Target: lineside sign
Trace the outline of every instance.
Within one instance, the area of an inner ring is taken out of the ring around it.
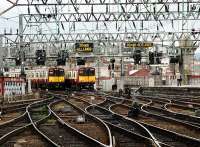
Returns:
[[[94,44],[92,43],[87,43],[83,42],[85,43],[75,43],[75,48],[76,52],[93,52]]]
[[[126,48],[146,48],[153,47],[153,43],[147,42],[126,42],[125,45]]]

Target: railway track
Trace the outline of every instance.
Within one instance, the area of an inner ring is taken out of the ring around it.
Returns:
[[[200,108],[200,103],[198,103],[188,100],[190,101],[184,100],[186,101],[172,100],[172,103],[175,104],[186,106],[193,108],[198,109]]]
[[[198,98],[172,98],[166,96],[161,98],[160,98],[157,96],[146,96],[138,95],[134,97],[137,99],[141,99],[141,98],[152,101],[151,105],[154,106],[155,106],[158,105],[158,107],[160,102],[160,105],[169,104],[171,103],[185,106],[192,107],[196,109],[200,108],[200,99]],[[155,105],[154,104],[155,102]]]
[[[61,147],[71,147],[75,146],[82,147],[91,147],[95,146],[93,142],[85,137],[83,134],[79,133],[65,124],[63,120],[59,119],[57,115],[51,110],[51,104],[55,104],[53,103],[60,100],[59,99],[55,99],[49,101],[37,103],[30,105],[28,109],[29,113],[29,117],[34,127],[44,138],[50,142],[52,146]],[[51,131],[54,130],[56,131]]]
[[[52,123],[51,118],[51,114],[48,108],[48,105],[52,102],[56,100],[52,97],[52,98],[39,101],[40,102],[35,102],[29,105],[26,109],[26,111],[30,120],[31,123],[36,131],[46,140],[50,143],[50,146],[57,146],[63,145],[58,143],[60,142],[54,142],[56,141],[54,140],[58,141],[60,137],[56,134],[62,129],[59,129],[59,127],[56,128],[57,130],[55,132],[51,130],[56,129],[53,127],[52,126],[54,125],[48,125]],[[55,135],[54,137],[49,134],[48,133],[48,132],[55,133]],[[46,130],[41,128],[42,124],[43,125],[48,129]],[[63,141],[61,142],[62,143],[63,143]]]
[[[32,103],[42,100],[42,98],[46,99],[45,98],[50,96],[46,95],[41,95],[41,98],[34,99],[36,98],[31,98],[28,100],[19,100],[14,102],[6,103],[0,105],[1,109],[1,110],[3,113],[7,113],[17,111],[25,110],[27,106],[31,104]]]
[[[199,108],[198,109],[193,107],[193,105],[188,105],[190,106],[186,105],[187,106],[175,104],[174,103],[172,104],[167,104],[166,103],[165,108],[169,111],[177,113],[191,116],[192,117],[197,117],[199,116],[196,116],[196,112]],[[199,117],[199,121],[200,121],[200,115]]]
[[[60,121],[58,121],[58,120],[55,116],[51,115],[42,122],[37,125],[38,129],[44,134],[57,145],[54,146],[70,147],[69,146],[88,147],[90,147],[90,144],[84,140],[84,138],[79,135],[78,135],[72,130],[67,127]],[[55,131],[52,131],[53,130]]]
[[[30,123],[30,119],[29,121],[27,112],[24,112],[23,114],[6,122],[5,123],[0,125],[0,143],[1,145],[6,147],[17,146],[37,146],[41,147],[45,145],[51,147],[48,142],[43,139],[42,136],[35,131]]]
[[[141,100],[140,99],[148,101],[149,101],[151,102],[145,104],[150,104],[152,106],[160,108],[164,107],[165,104],[171,103],[171,100],[166,98],[162,98],[150,96],[143,96],[137,95],[136,94],[135,99]]]
[[[200,98],[199,97],[197,98],[190,98],[184,99],[174,100],[180,102],[184,102],[195,103],[200,105]]]
[[[1,124],[0,127],[0,140],[4,138],[7,134],[21,127],[26,126],[29,122],[27,118],[27,114],[25,113],[23,114],[22,115],[17,117],[18,118],[13,119]]]
[[[92,104],[87,101],[85,101],[85,96],[84,99],[80,99],[76,101],[80,101],[74,104],[78,106],[80,105],[85,106],[81,108],[84,109],[85,107],[85,110],[95,116],[96,116],[106,122],[112,128],[116,128],[111,131],[115,134],[118,141],[118,144],[119,146],[123,144],[123,141],[121,137],[122,135],[126,136],[126,137],[128,142],[125,141],[124,144],[128,145],[129,146],[134,146],[138,143],[142,145],[140,146],[160,146],[157,144],[153,143],[151,139],[148,138],[153,138],[153,137],[144,127],[137,123],[123,118],[117,115],[113,115],[110,111],[103,108],[101,106],[108,106],[108,105],[103,102],[97,105],[102,105],[100,106],[94,105],[90,105]],[[138,140],[143,140],[142,142],[138,142],[137,139],[135,139],[139,137],[140,139]],[[118,135],[122,132],[126,133],[124,134]],[[121,102],[121,99],[116,100]],[[133,136],[136,137],[136,138],[132,138]],[[130,141],[128,141],[128,140],[132,140]],[[95,113],[98,112],[100,113]]]
[[[169,131],[167,133],[169,137],[168,140],[167,137],[163,135],[163,138],[158,135],[160,134],[154,132],[155,136],[159,136],[159,139],[157,139],[162,141],[160,142],[163,142],[167,144],[168,142],[169,145],[176,146],[181,146],[179,145],[184,146],[188,146],[184,144],[187,144],[185,143],[180,143],[182,142],[177,143],[177,141],[173,138],[174,137],[178,135],[176,135],[178,133],[175,133],[175,135],[171,134]],[[199,135],[197,134],[199,133],[195,133],[194,132],[193,137],[195,136],[196,138],[196,134]],[[196,142],[196,139],[194,139],[196,143],[196,144],[200,143],[198,141]],[[180,141],[183,141],[183,138],[179,137],[181,138]],[[151,128],[151,130],[153,130],[156,128]],[[189,145],[191,143],[189,138]],[[113,100],[117,98],[112,97],[113,99]],[[147,124],[146,127],[150,128]],[[165,130],[163,133],[167,134],[166,133]],[[107,104],[107,109],[109,107]],[[119,102],[118,105],[121,105]],[[190,132],[190,129],[187,130]],[[172,137],[169,136],[171,135],[172,136],[174,136]],[[110,100],[111,99],[107,100],[110,101]],[[109,102],[108,102],[108,103],[112,104]],[[164,139],[166,140],[163,140]]]
[[[21,108],[17,109],[12,109],[9,111],[3,111],[3,112],[4,115],[9,116],[11,116],[4,120],[6,121],[0,124],[0,142],[1,146],[9,147],[20,146],[40,146],[40,142],[42,144],[49,144],[46,142],[41,140],[40,141],[41,137],[37,132],[33,131],[33,128],[28,117],[28,115],[24,108]],[[32,143],[30,140],[30,136],[24,136],[24,133],[28,133],[27,132],[31,135],[31,139],[33,137]],[[12,104],[12,106],[15,106],[19,104],[17,104]],[[34,141],[37,140],[37,143]],[[8,108],[5,109],[9,109],[9,106]],[[6,112],[8,113],[4,114]],[[12,112],[15,111],[17,112]],[[34,142],[36,143],[33,143]]]
[[[145,125],[149,130],[158,140],[159,141],[169,145],[169,146],[186,147],[190,146],[192,144],[197,147],[199,146],[200,142],[199,138],[197,139],[195,139],[198,135],[199,137],[199,133],[198,129],[196,133],[192,132],[192,130],[185,130],[184,126],[180,128],[180,126],[175,124],[173,121],[173,123],[170,121],[161,117],[156,116],[152,115],[148,115],[145,113],[141,112],[138,117],[134,117],[133,119]],[[110,109],[114,112],[124,116],[127,116],[130,109],[128,106],[120,104],[115,104],[110,107]],[[190,134],[186,134],[187,132],[194,133],[191,137],[184,136],[187,135],[192,135]],[[182,133],[185,134],[185,135],[182,135]],[[191,138],[194,137],[196,137],[195,138]]]
[[[102,146],[107,147],[112,146],[112,140],[109,128],[108,129],[107,125],[100,121],[96,118],[88,114],[83,111],[78,107],[74,105],[73,104],[75,99],[71,99],[67,101],[63,100],[62,100],[53,104],[52,104],[51,108],[56,114],[56,115],[72,128],[76,129],[78,133],[82,133],[87,139],[88,137],[88,141],[90,140],[92,146],[93,143],[93,146]],[[78,103],[78,101],[75,102]],[[94,131],[95,129],[95,133]]]
[[[27,145],[40,147],[45,146],[51,147],[52,146],[76,146],[80,147],[107,146],[126,146],[151,147],[155,146],[170,147],[187,147],[192,144],[195,147],[199,147],[200,141],[199,129],[197,129],[200,124],[196,121],[190,121],[191,119],[175,112],[171,112],[163,109],[164,104],[168,109],[172,104],[165,105],[166,104],[172,101],[165,99],[155,98],[129,99],[118,98],[113,96],[104,95],[93,93],[83,92],[85,93],[75,93],[68,97],[63,94],[54,94],[58,99],[52,99],[35,101],[31,104],[27,104],[20,108],[21,110],[15,112],[5,111],[7,116],[6,122],[20,116],[24,110],[24,107],[27,107],[25,114],[26,122],[20,122],[20,118],[16,121],[10,121],[10,126],[7,131],[1,131],[1,124],[0,127],[0,136],[3,135],[0,139],[0,144],[10,147],[16,145]],[[131,105],[135,100],[141,103],[139,105],[146,105],[141,108],[145,111],[141,113],[139,118],[126,118]],[[105,136],[106,129],[96,122],[100,121],[98,118],[104,121],[110,128],[110,138]],[[180,122],[176,125],[177,121],[184,121],[185,123]],[[32,138],[32,142],[28,142],[29,138]],[[179,104],[185,104],[181,100]],[[29,118],[32,124],[30,124],[27,118]],[[113,145],[109,144],[109,140],[113,143]],[[174,118],[174,123],[170,120]],[[146,104],[155,104],[153,106]],[[12,108],[14,109],[17,105]],[[197,125],[193,127],[192,125]]]
[[[66,144],[66,139],[62,139],[65,137],[65,133],[67,134],[66,130],[64,130],[62,125],[58,122],[56,118],[52,116],[51,112],[49,110],[48,105],[52,102],[56,100],[52,98],[52,99],[45,100],[38,102],[32,104],[27,107],[27,112],[29,116],[29,118],[36,131],[48,141],[51,145],[52,146],[57,146],[55,147],[64,146],[65,142]],[[52,130],[56,130],[57,131],[52,131]],[[67,135],[66,136],[67,138]]]
[[[0,126],[3,122],[4,123],[18,117],[24,113],[25,111],[26,110],[22,111],[16,111],[5,113],[3,113],[0,117]]]
[[[179,114],[174,112],[167,111],[166,109],[157,108],[155,107],[145,105],[147,106],[143,107],[143,110],[147,112],[145,113],[150,113],[159,115],[172,118],[186,123],[191,124],[195,126],[196,126],[200,127],[200,122],[198,118],[188,116],[188,115]]]
[[[8,136],[10,137],[3,140],[5,141],[0,144],[4,147],[51,147],[52,145],[48,142],[36,131],[34,129],[30,124],[29,126],[19,129],[16,131],[12,133],[12,135]]]

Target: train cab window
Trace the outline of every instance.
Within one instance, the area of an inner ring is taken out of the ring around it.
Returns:
[[[59,70],[59,75],[62,76],[64,75],[64,70],[62,69]]]
[[[49,70],[49,76],[53,76],[54,75],[54,71],[53,70]]]
[[[81,76],[85,76],[85,71],[82,67],[82,69],[79,69],[79,75]]]
[[[89,70],[89,74],[88,72],[89,76],[94,76],[95,74],[95,69],[91,68]]]

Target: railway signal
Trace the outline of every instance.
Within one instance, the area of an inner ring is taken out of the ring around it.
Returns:
[[[36,61],[37,65],[45,65],[46,57],[46,51],[44,50],[36,50],[35,54],[36,56]]]
[[[58,53],[57,64],[58,65],[65,65],[66,61],[66,58],[70,57],[69,56],[68,52],[66,50],[62,50]]]
[[[86,60],[85,59],[77,58],[77,65],[85,65]]]
[[[149,64],[161,64],[161,62],[162,52],[158,52],[156,51],[154,52],[149,52]]]
[[[111,64],[111,68],[113,71],[115,67],[114,62],[115,64],[115,58],[111,58],[113,59],[110,59]]]
[[[135,50],[133,54],[134,64],[141,64],[141,60],[142,56],[141,54],[141,50],[137,49],[138,50]]]

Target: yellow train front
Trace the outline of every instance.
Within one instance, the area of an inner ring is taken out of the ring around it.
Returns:
[[[80,67],[82,68],[71,69],[66,71],[66,85],[68,88],[79,89],[94,89],[94,85],[96,81],[95,72],[95,68],[89,67]]]
[[[47,80],[48,88],[51,89],[57,89],[59,88],[64,89],[65,87],[65,73],[63,68],[53,67],[55,68],[49,68],[48,75],[48,82]]]
[[[95,68],[89,67],[82,67],[84,68],[79,68],[78,73],[78,78],[77,80],[78,84],[80,87],[81,88],[94,89],[94,85],[96,81],[95,72]]]

